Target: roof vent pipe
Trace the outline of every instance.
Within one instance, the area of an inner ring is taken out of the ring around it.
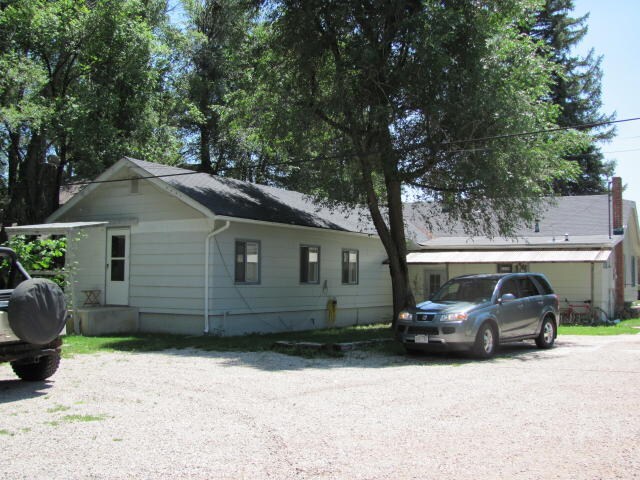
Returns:
[[[569,240],[569,234],[567,233],[565,233],[565,239],[564,239],[567,243]]]

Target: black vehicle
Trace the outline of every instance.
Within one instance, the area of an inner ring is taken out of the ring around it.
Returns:
[[[420,304],[414,309],[404,311],[399,314],[396,325],[396,336],[404,345],[407,351],[424,350],[469,350],[481,358],[492,357],[500,343],[533,339],[539,348],[551,348],[557,335],[558,323],[558,299],[545,276],[538,273],[514,273],[508,274],[467,275],[454,278],[445,283],[429,300]]]
[[[59,365],[62,342],[60,335],[64,327],[67,313],[63,291],[54,283],[44,279],[32,279],[19,262],[16,253],[8,248],[0,247],[0,362],[9,362],[17,376],[26,381],[39,381],[48,378],[55,373]]]

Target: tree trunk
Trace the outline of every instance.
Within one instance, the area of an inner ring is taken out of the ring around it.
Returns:
[[[200,134],[200,163],[199,170],[207,173],[211,173],[212,169],[211,156],[211,147],[210,143],[211,137],[211,133],[208,122],[199,126]]]
[[[367,155],[364,153],[360,155],[361,167],[364,183],[367,193],[367,201],[374,225],[382,242],[388,257],[389,267],[392,282],[393,312],[392,327],[395,326],[398,314],[404,309],[415,306],[415,299],[411,288],[406,255],[407,254],[401,193],[401,182],[397,179],[392,178],[385,172],[389,223],[388,226],[379,207],[379,200],[374,188],[371,173],[371,165]]]
[[[43,222],[57,207],[57,201],[52,203],[52,197],[56,184],[55,173],[45,161],[47,148],[46,137],[43,132],[33,132],[24,159],[20,164],[16,174],[15,184],[11,186],[11,196],[7,211],[7,223],[30,224]]]

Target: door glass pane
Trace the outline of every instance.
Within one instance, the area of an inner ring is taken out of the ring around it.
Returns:
[[[120,258],[124,258],[126,249],[126,237],[123,235],[115,235],[111,237],[111,257]]]
[[[125,281],[125,260],[111,260],[111,281]]]

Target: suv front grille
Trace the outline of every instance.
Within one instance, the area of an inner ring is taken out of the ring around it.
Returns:
[[[419,321],[433,321],[435,317],[435,314],[431,313],[427,314],[416,314],[416,320]]]
[[[434,327],[409,326],[406,333],[414,335],[417,334],[438,335],[439,333],[438,328]]]

